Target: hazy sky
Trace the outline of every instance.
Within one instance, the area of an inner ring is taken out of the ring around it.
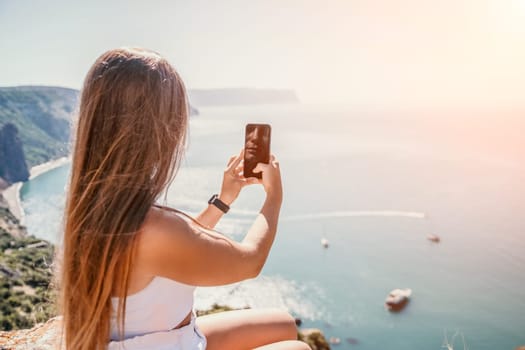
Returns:
[[[146,1],[49,1],[0,0],[0,85],[5,86],[24,84],[55,85],[79,88],[90,65],[106,49],[129,45],[149,47],[166,56],[180,72],[188,87],[199,88],[247,86],[256,87],[294,88],[303,101],[390,105],[482,104],[508,107],[525,105],[525,0],[335,0],[313,1],[304,0]]]

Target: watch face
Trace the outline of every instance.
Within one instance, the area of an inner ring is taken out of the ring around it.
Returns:
[[[223,212],[226,213],[228,212],[229,208],[230,207],[219,199],[217,194],[216,194],[212,196],[208,202],[208,204],[212,204],[214,205]]]
[[[208,204],[213,204],[218,197],[218,196],[219,195],[215,194],[209,199]]]

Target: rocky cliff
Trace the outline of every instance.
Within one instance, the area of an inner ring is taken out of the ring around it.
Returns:
[[[6,87],[0,88],[0,127],[9,123],[14,125],[18,130],[18,135],[21,141],[26,159],[27,166],[31,167],[68,154],[69,150],[70,118],[76,107],[78,90],[56,87],[34,86],[21,86],[19,87]]]
[[[0,178],[3,178],[6,182],[11,183],[28,180],[29,174],[21,141],[18,134],[18,130],[15,125],[11,123],[7,123],[0,128]]]

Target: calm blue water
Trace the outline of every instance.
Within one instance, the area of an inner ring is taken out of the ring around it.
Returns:
[[[218,191],[225,162],[242,147],[244,125],[248,122],[267,122],[273,124],[272,149],[281,162],[285,196],[277,239],[261,276],[255,280],[218,288],[198,288],[196,306],[204,307],[216,301],[237,306],[282,307],[303,318],[305,327],[320,327],[327,335],[341,338],[342,343],[333,349],[441,349],[446,334],[450,341],[456,332],[455,349],[463,349],[462,335],[469,349],[512,349],[525,343],[525,252],[525,187],[524,178],[525,142],[520,131],[525,130],[525,118],[497,115],[412,115],[377,113],[359,113],[342,107],[300,106],[201,108],[201,115],[191,121],[189,146],[184,164],[168,193],[168,203],[194,214],[206,206],[207,198]],[[22,187],[22,199],[29,231],[43,238],[58,241],[68,165],[38,176]],[[252,187],[245,190],[216,229],[240,240],[263,203],[263,188]],[[390,289],[412,287],[413,297],[404,312],[393,315],[384,309],[383,302]],[[434,245],[425,239],[428,232],[440,235],[443,242]],[[329,239],[330,247],[325,250],[319,245],[322,237]]]

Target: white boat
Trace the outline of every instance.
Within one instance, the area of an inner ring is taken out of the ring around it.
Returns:
[[[428,234],[427,237],[428,240],[433,242],[435,243],[439,243],[440,241],[440,237],[434,234]]]
[[[329,339],[329,343],[333,345],[339,345],[341,342],[340,338],[336,337],[330,337]]]
[[[329,242],[326,238],[322,238],[321,240],[321,244],[324,248],[328,248],[329,244]]]
[[[389,311],[400,311],[407,304],[412,293],[412,289],[406,288],[408,289],[395,289],[390,292],[385,301],[385,305]]]

